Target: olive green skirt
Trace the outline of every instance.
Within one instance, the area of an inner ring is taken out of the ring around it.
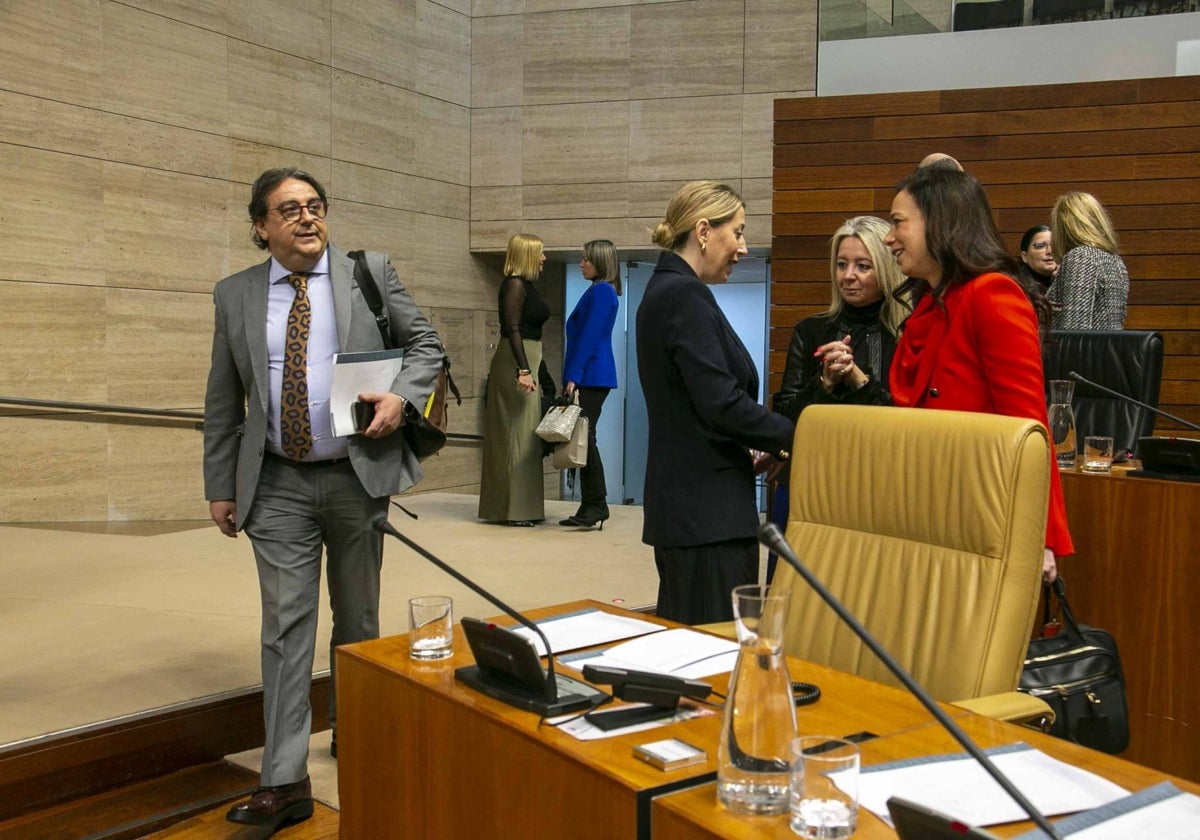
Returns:
[[[541,420],[541,403],[539,390],[527,394],[519,389],[514,374],[518,367],[509,341],[502,338],[491,363],[487,389],[478,517],[490,521],[541,520],[545,519],[542,443],[534,431]],[[538,369],[542,360],[542,342],[525,339],[522,344],[536,383]]]

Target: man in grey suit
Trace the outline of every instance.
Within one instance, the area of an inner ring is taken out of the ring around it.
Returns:
[[[372,517],[387,511],[388,497],[415,484],[424,474],[400,431],[407,414],[424,405],[434,388],[444,355],[435,331],[403,288],[386,255],[368,253],[368,261],[384,302],[393,346],[404,349],[403,368],[387,392],[359,394],[359,400],[374,404],[374,418],[362,433],[346,437],[332,436],[329,403],[333,353],[383,349],[377,322],[354,280],[352,258],[328,242],[326,192],[313,176],[296,169],[272,169],[261,174],[253,186],[249,208],[254,242],[271,254],[265,262],[221,280],[214,289],[215,329],[205,403],[204,454],[205,491],[214,523],[230,538],[245,529],[255,553],[262,600],[261,648],[266,738],[259,790],[227,813],[229,821],[276,827],[310,817],[312,805],[307,763],[311,716],[309,697],[320,591],[322,548],[328,553],[327,574],[333,621],[331,648],[345,644],[377,637],[382,535],[371,527]],[[336,744],[336,713],[331,689],[329,717]]]

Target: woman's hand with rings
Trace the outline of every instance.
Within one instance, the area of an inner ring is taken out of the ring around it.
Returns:
[[[822,358],[823,371],[822,376],[828,382],[835,382],[848,376],[854,367],[853,353],[849,343],[851,335],[847,334],[844,338],[822,345],[815,351],[814,356]]]

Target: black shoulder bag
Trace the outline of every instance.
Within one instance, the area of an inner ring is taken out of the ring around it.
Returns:
[[[408,446],[421,461],[436,453],[446,445],[448,423],[447,390],[454,395],[457,405],[461,406],[461,395],[450,374],[451,363],[438,338],[442,355],[442,367],[438,374],[434,390],[422,410],[406,400],[405,409],[405,422],[402,428]],[[393,345],[390,333],[388,317],[384,308],[381,294],[368,265],[364,251],[358,250],[347,253],[355,262],[354,278],[366,302],[373,313],[385,348],[391,349]]]
[[[1128,745],[1129,729],[1124,677],[1115,641],[1108,632],[1077,623],[1066,597],[1062,577],[1046,588],[1047,610],[1052,597],[1057,597],[1062,618],[1062,628],[1057,635],[1032,640],[1029,646],[1018,688],[1047,702],[1054,710],[1056,718],[1050,734],[1111,754],[1121,753]]]

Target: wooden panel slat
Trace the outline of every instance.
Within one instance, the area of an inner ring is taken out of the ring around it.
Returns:
[[[844,144],[825,142],[821,137],[816,142],[787,144],[781,137],[775,140],[774,159],[776,167],[904,162],[913,166],[931,150],[939,150],[953,155],[965,163],[982,160],[1027,159],[1054,160],[1082,156],[1192,152],[1200,149],[1200,132],[1190,127],[1125,130],[1065,131],[1058,125],[1053,133],[981,137],[948,136],[941,138],[904,138]],[[1046,158],[1047,149],[1059,149],[1053,157]]]
[[[1132,282],[1126,328],[1161,330],[1167,359],[1160,402],[1182,418],[1200,418],[1200,238],[1194,235],[1200,227],[1200,76],[1077,84],[785,100],[775,102],[774,190],[770,386],[777,388],[794,322],[823,310],[828,293],[828,239],[844,218],[865,213],[887,217],[896,184],[931,150],[954,154],[986,186],[1001,235],[1014,251],[1025,228],[1046,221],[1058,195],[1075,189],[1094,193],[1111,213]]]

